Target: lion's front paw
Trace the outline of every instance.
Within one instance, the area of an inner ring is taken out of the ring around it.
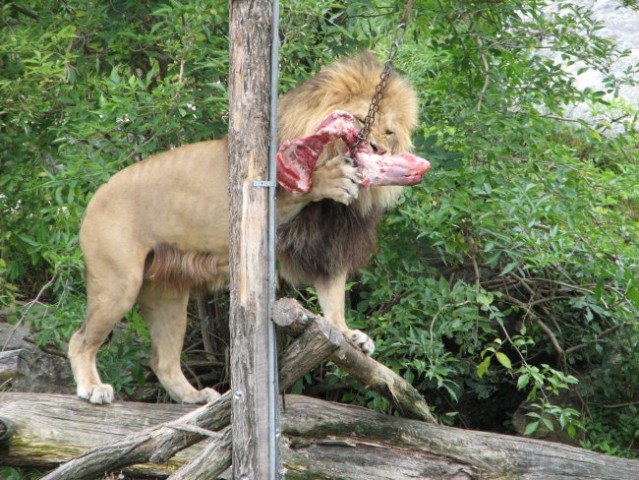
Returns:
[[[330,159],[318,167],[313,173],[311,194],[314,200],[329,199],[348,205],[358,197],[360,180],[357,172],[357,168],[349,160],[344,157],[339,156]]]
[[[109,404],[113,402],[115,397],[113,387],[108,384],[100,384],[83,387],[78,386],[77,391],[77,396],[94,404]]]
[[[359,330],[349,330],[348,335],[349,339],[354,343],[367,355],[371,355],[375,350],[375,346],[373,340],[367,335]]]

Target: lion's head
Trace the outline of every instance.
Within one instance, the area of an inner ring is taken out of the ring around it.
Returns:
[[[279,136],[281,141],[289,139],[299,138],[313,133],[319,124],[327,115],[336,110],[346,110],[362,122],[366,116],[376,88],[380,81],[383,66],[371,52],[364,52],[357,56],[346,58],[322,69],[316,76],[284,95],[280,102],[279,113]],[[385,151],[396,153],[409,151],[412,146],[411,137],[417,125],[418,117],[418,108],[417,95],[406,80],[393,71],[386,86],[368,139],[372,147],[381,153]],[[365,212],[374,207],[383,207],[393,202],[401,191],[401,187],[380,187],[361,191],[356,206]],[[325,157],[334,156],[337,152],[336,148],[328,148]]]

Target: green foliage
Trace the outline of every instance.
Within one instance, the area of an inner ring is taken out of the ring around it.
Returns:
[[[416,150],[433,165],[422,185],[408,189],[396,209],[384,219],[377,256],[350,290],[350,325],[366,330],[377,341],[376,357],[419,387],[445,423],[508,431],[512,416],[523,401],[528,403],[526,434],[562,428],[590,448],[630,456],[639,427],[636,421],[639,333],[639,221],[637,108],[614,96],[621,85],[636,82],[636,68],[612,76],[609,65],[626,54],[598,35],[599,28],[590,11],[567,2],[422,0],[417,2],[395,65],[413,81],[422,101],[421,122],[414,140]],[[51,2],[35,0],[26,9],[5,1],[0,13],[0,307],[31,300],[28,314],[41,343],[60,343],[80,324],[84,307],[81,257],[76,243],[80,220],[91,193],[115,171],[152,153],[189,142],[223,135],[227,123],[228,17],[226,2],[183,1]],[[285,91],[334,58],[368,46],[386,55],[403,6],[392,1],[345,2],[304,0],[282,2],[281,90]],[[145,374],[137,359],[148,354],[148,340],[139,314],[132,312],[125,327],[101,354],[105,376],[125,392],[144,382]],[[323,395],[390,411],[388,403],[332,367],[321,372]],[[579,91],[565,65],[605,73],[604,89]],[[565,106],[577,102],[591,106],[591,122],[563,118]],[[317,375],[308,375],[295,388],[312,392]],[[560,404],[566,392],[576,393],[581,405]]]
[[[636,319],[639,311],[637,191],[639,176],[635,109],[625,106],[625,121],[615,126],[618,134],[609,134],[612,124],[604,119],[591,124],[563,119],[562,107],[569,102],[589,102],[600,115],[614,106],[604,94],[614,93],[627,78],[607,78],[606,92],[576,91],[571,78],[551,56],[540,53],[539,47],[547,46],[565,62],[580,61],[592,68],[605,70],[610,60],[621,56],[608,41],[595,37],[597,26],[588,11],[563,3],[552,15],[540,16],[541,2],[512,2],[480,7],[473,2],[437,2],[412,25],[417,47],[402,50],[401,64],[421,89],[425,121],[416,140],[416,149],[434,163],[422,185],[410,189],[394,213],[387,216],[374,266],[364,273],[352,318],[371,333],[377,342],[379,359],[413,381],[441,412],[453,409],[466,425],[485,425],[484,418],[492,414],[490,399],[507,397],[501,407],[515,409],[526,396],[534,404],[525,433],[532,434],[552,416],[571,437],[585,427],[608,432],[628,412],[625,406],[616,411],[591,408],[603,400],[602,392],[631,403],[638,397],[629,376],[639,374],[635,357],[639,341]],[[552,404],[560,390],[576,390],[583,400],[581,410]],[[615,445],[617,454],[632,444],[634,429]],[[586,445],[597,449],[595,436]],[[488,428],[503,429],[502,425],[492,423]],[[627,370],[622,376],[619,361]]]
[[[30,7],[37,18],[29,18],[9,3],[3,4],[0,55],[0,94],[6,99],[1,116],[0,197],[3,225],[0,241],[8,281],[37,285],[54,276],[54,294],[67,288],[69,279],[80,279],[81,265],[76,244],[78,226],[88,196],[115,171],[127,163],[162,149],[220,134],[225,131],[227,56],[224,34],[227,30],[225,3],[191,2],[187,4],[169,3],[161,7],[132,1],[105,4],[101,2],[73,2],[53,7],[47,2],[31,2]]]
[[[0,467],[0,477],[4,480],[35,480],[41,477],[42,474],[43,473],[35,470],[29,469],[29,471],[25,471],[21,469],[10,467]]]
[[[142,317],[136,310],[128,315],[125,328],[115,331],[109,342],[100,350],[98,363],[101,377],[104,381],[111,384],[121,394],[134,398],[138,398],[135,389],[145,385],[148,372],[148,359],[150,352],[150,339]]]

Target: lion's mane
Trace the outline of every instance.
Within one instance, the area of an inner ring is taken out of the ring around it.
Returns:
[[[340,272],[346,271],[351,274],[368,261],[376,243],[376,227],[383,210],[395,202],[402,188],[385,186],[361,190],[358,198],[348,206],[327,199],[307,205],[298,215],[278,228],[277,240],[280,271],[284,277],[294,282],[312,283],[316,279],[329,278]],[[280,139],[299,138],[310,134],[327,115],[337,109],[349,111],[367,109],[378,85],[383,67],[371,53],[366,52],[358,56],[345,59],[322,70],[312,79],[287,93],[280,102],[279,128]],[[416,93],[397,73],[392,73],[379,106],[377,115],[378,123],[383,119],[392,123],[393,142],[390,146],[391,153],[409,151],[412,147],[411,136],[417,126],[418,112]]]

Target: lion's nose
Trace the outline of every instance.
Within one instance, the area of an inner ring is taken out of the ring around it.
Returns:
[[[370,144],[371,148],[374,153],[379,155],[383,155],[387,153],[387,149],[376,143],[371,141]]]

